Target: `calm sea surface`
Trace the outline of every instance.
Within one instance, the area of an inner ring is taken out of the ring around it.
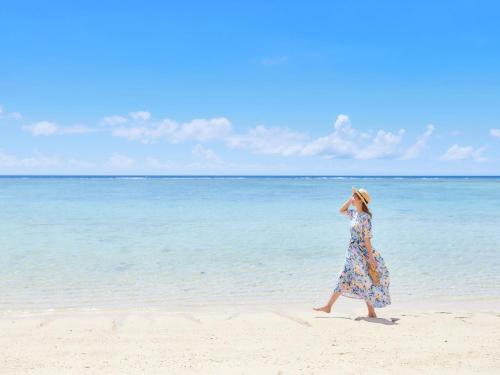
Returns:
[[[351,186],[366,188],[372,196],[373,246],[382,253],[390,272],[392,304],[413,299],[464,301],[500,299],[500,178],[378,177],[181,177],[0,177],[0,310],[23,309],[134,307],[175,308],[194,306],[281,304],[323,304],[334,287],[343,263],[349,240],[349,221],[337,211],[351,193]]]

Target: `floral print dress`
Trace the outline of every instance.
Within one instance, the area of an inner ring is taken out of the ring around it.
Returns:
[[[370,215],[365,212],[359,213],[354,209],[348,209],[346,214],[350,219],[350,230],[351,236],[349,245],[346,256],[344,267],[339,273],[337,284],[334,291],[339,292],[346,297],[362,299],[378,308],[386,306],[391,303],[389,288],[390,281],[389,272],[379,251],[372,247],[373,254],[377,264],[377,271],[380,277],[380,286],[374,285],[368,273],[368,252],[365,241],[365,235],[372,239],[372,227]]]

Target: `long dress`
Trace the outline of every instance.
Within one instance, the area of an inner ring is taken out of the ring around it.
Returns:
[[[372,247],[373,254],[377,264],[377,269],[380,279],[380,286],[374,285],[368,273],[368,252],[365,241],[365,235],[372,239],[372,225],[370,215],[364,212],[359,213],[354,209],[350,209],[345,213],[350,219],[350,229],[351,237],[347,252],[343,269],[338,273],[338,281],[333,291],[340,292],[344,296],[352,298],[363,299],[378,308],[389,305],[391,302],[389,290],[390,281],[389,272],[386,266],[383,258],[378,250]]]

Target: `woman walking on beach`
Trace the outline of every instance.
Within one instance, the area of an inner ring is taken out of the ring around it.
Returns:
[[[340,209],[340,213],[350,217],[350,230],[351,236],[343,270],[339,274],[338,280],[330,299],[326,305],[313,310],[329,313],[336,299],[341,295],[352,298],[364,299],[368,308],[368,317],[376,317],[375,307],[384,307],[391,303],[389,291],[389,272],[381,255],[378,250],[372,248],[371,241],[372,235],[371,231],[372,227],[371,221],[372,215],[367,206],[372,199],[365,189],[357,189],[353,187],[351,196]],[[352,203],[355,209],[348,208]]]

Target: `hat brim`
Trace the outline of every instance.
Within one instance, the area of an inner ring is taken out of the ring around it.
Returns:
[[[352,187],[352,192],[356,194],[367,206],[368,204],[368,203],[364,197],[359,192],[355,187]]]

